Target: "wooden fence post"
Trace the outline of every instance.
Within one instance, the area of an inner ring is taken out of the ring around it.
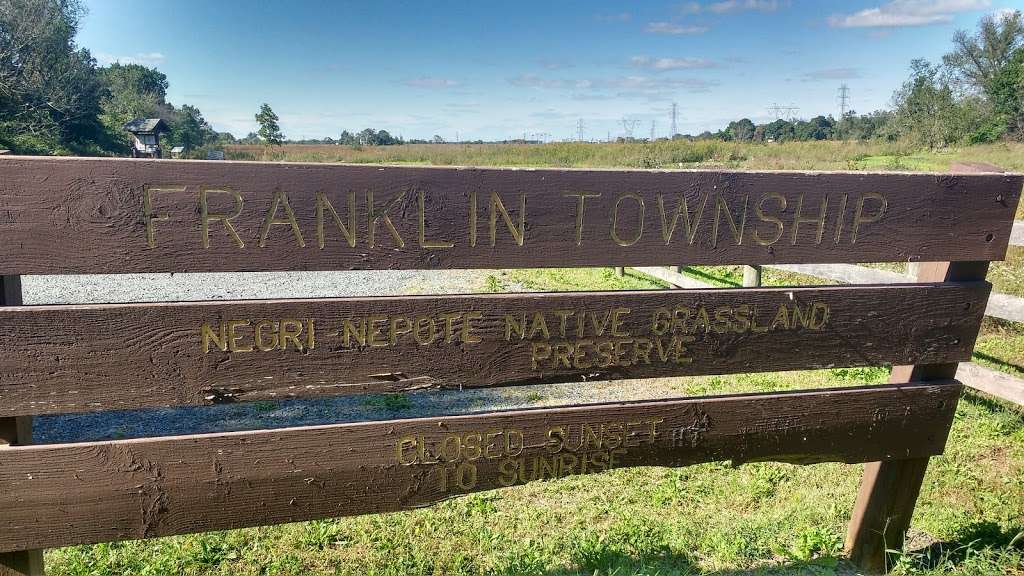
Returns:
[[[624,277],[625,273],[624,272],[625,267],[615,267],[614,270],[617,277]]]
[[[26,551],[6,553],[0,553],[0,576],[43,576],[43,550]],[[30,443],[32,438],[32,416],[0,418],[0,449],[13,445]],[[20,305],[22,301],[20,277],[12,275],[0,276],[0,305]]]
[[[866,571],[879,573],[889,569],[887,550],[901,551],[914,508],[928,464],[928,458],[867,463],[848,529],[845,548],[850,560]],[[918,268],[917,282],[966,281],[984,280],[990,263],[981,261],[922,263]],[[928,364],[893,367],[889,383],[919,382],[955,378],[958,363]]]
[[[759,287],[762,283],[762,267],[759,265],[755,265],[751,266],[744,266],[743,283],[743,287]]]

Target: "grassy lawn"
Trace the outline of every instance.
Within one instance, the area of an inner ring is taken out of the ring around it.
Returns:
[[[48,552],[49,573],[59,575],[158,574],[279,575],[532,574],[546,576],[583,574],[622,575],[710,574],[720,576],[751,574],[854,574],[841,557],[842,542],[862,467],[835,463],[805,467],[761,462],[735,466],[726,461],[680,469],[636,468],[542,482],[454,499],[434,507],[415,511],[157,539],[152,541],[68,548]],[[895,574],[1024,576],[1024,413],[969,393],[960,401],[946,454],[932,460],[912,524],[907,553],[900,557]],[[884,367],[672,379],[669,384],[682,395],[794,389],[884,382],[888,372]],[[659,283],[633,272],[620,279],[609,269],[511,271],[492,278],[494,289],[522,287],[546,290],[656,288]],[[979,351],[1016,361],[1023,344],[1011,325],[987,326]],[[727,283],[739,281],[738,268],[703,268],[696,271]],[[801,278],[768,273],[766,283],[804,283]],[[396,402],[373,397],[373,402]]]

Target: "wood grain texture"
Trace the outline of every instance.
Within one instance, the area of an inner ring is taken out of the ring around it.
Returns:
[[[906,386],[884,386],[580,406],[304,428],[60,445],[15,447],[0,452],[0,551],[138,538],[416,508],[461,494],[531,481],[629,466],[680,466],[709,461],[743,462],[773,460],[805,464],[827,461],[852,462],[924,457],[942,451],[961,386],[955,382]]]
[[[43,550],[38,549],[0,553],[0,576],[42,576],[44,572]],[[6,449],[11,446],[30,444],[33,438],[31,416],[0,417],[0,450]],[[16,275],[5,275],[0,277],[0,306],[10,306],[22,304],[21,278]]]
[[[866,466],[848,528],[845,549],[851,560],[866,572],[885,572],[891,566],[889,550],[901,551],[928,464],[928,457],[888,462],[870,462]],[[981,281],[986,278],[989,265],[988,261],[970,261],[966,262],[926,262],[917,267],[916,280],[920,282],[966,282]],[[894,366],[890,378],[891,383],[942,381],[956,377],[958,362],[942,363],[924,363]]]
[[[704,264],[763,264],[884,261],[995,260],[1004,256],[1022,184],[1021,174],[910,174],[441,168],[162,160],[10,157],[0,162],[0,246],[4,246],[3,272],[32,274],[219,271],[466,268]],[[317,235],[318,192],[332,205],[320,210],[323,234]],[[354,194],[355,220],[349,221],[349,194]],[[206,220],[199,200],[206,188]],[[145,189],[151,190],[147,218]],[[815,222],[825,207],[823,227]],[[501,201],[502,210],[492,203],[492,194]],[[338,225],[345,225],[353,246]],[[678,211],[685,198],[686,214]],[[469,210],[475,194],[476,211]]]
[[[981,283],[886,286],[573,293],[547,293],[146,304],[33,306],[0,310],[0,414],[41,414],[313,396],[407,391],[426,388],[462,388],[560,381],[651,377],[965,360],[970,356],[990,285]],[[304,331],[295,338],[306,348],[278,336],[285,318]],[[231,339],[228,323],[237,321],[235,351],[221,351]],[[267,351],[254,350],[258,330]],[[315,337],[312,350],[307,339],[311,320]],[[210,327],[204,346],[202,325]]]

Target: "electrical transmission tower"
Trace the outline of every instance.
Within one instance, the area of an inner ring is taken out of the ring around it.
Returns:
[[[656,121],[652,119],[650,129],[650,140],[652,143],[655,139]]]
[[[799,108],[791,104],[787,106],[779,105],[775,103],[766,108],[775,119],[785,119],[792,122],[796,117],[796,114],[799,110]]]
[[[840,120],[844,119],[849,109],[849,88],[847,84],[843,83],[839,88],[839,95],[838,95],[840,107]]]
[[[622,127],[623,125],[624,136],[626,140],[630,140],[633,138],[633,134],[640,121],[637,119],[632,119],[624,116],[621,120]]]
[[[671,109],[671,125],[669,137],[671,140],[678,133],[677,126],[677,104],[673,101]]]
[[[582,118],[578,119],[576,130],[577,130],[577,138],[581,143],[584,139],[584,122]]]

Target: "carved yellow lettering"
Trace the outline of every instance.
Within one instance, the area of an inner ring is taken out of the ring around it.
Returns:
[[[499,211],[517,246],[523,246],[525,239],[526,199],[525,193],[520,193],[519,198],[519,221],[518,225],[514,223],[511,217],[497,193],[492,192],[490,196],[490,245],[495,247],[496,241],[497,218]]]
[[[584,221],[585,207],[585,200],[588,198],[596,198],[600,197],[601,193],[566,192],[563,196],[577,198],[576,205],[575,239],[576,247],[582,244]]]
[[[418,194],[419,214],[419,245],[423,248],[452,248],[455,244],[449,242],[431,241],[426,240],[426,227],[425,206],[426,202],[424,190],[420,190]]]
[[[228,344],[225,326],[223,323],[218,323],[218,330],[215,332],[208,323],[204,323],[201,327],[201,345],[204,354],[209,352],[211,342],[220,350],[224,352],[228,351]]]
[[[240,215],[244,205],[243,200],[239,192],[229,189],[215,189],[202,186],[199,191],[200,216],[202,243],[203,248],[210,248],[209,231],[209,223],[215,221],[221,221],[225,228],[226,233],[231,237],[239,248],[244,248],[244,243],[238,234],[231,221]],[[208,193],[219,193],[232,195],[235,205],[234,211],[227,213],[219,213],[209,212]]]
[[[184,192],[187,187],[166,187],[144,186],[143,191],[143,217],[145,224],[147,243],[148,248],[156,248],[154,221],[166,221],[171,218],[168,213],[164,213],[154,214],[152,204],[152,192]]]
[[[374,206],[373,190],[367,190],[366,195],[367,200],[368,220],[367,241],[370,248],[375,247],[375,239],[376,227],[378,222],[383,222],[389,232],[392,236],[396,245],[400,248],[404,248],[405,243],[395,227],[389,216],[388,211],[395,206],[401,203],[404,198],[405,194],[404,190],[387,202],[379,210]]]
[[[766,215],[764,211],[764,205],[767,200],[777,200],[779,207],[779,212],[784,212],[786,208],[787,204],[786,198],[780,194],[774,192],[770,192],[762,196],[756,207],[755,212],[759,219],[764,222],[773,223],[776,227],[776,231],[773,237],[769,239],[763,238],[755,227],[753,233],[753,238],[759,245],[768,246],[775,244],[782,237],[784,230],[784,225],[781,219],[774,216]]]
[[[645,207],[644,199],[636,193],[624,193],[619,196],[614,205],[610,231],[611,237],[616,244],[625,247],[634,245],[642,237],[644,225]],[[619,214],[620,205],[624,199],[629,199],[635,201],[638,207],[637,225],[635,235],[631,238],[625,239],[620,236],[618,232]]]
[[[277,190],[274,195],[271,206],[266,215],[261,227],[258,245],[261,248],[265,248],[271,225],[289,225],[299,247],[305,247],[306,244],[298,224],[297,220],[288,200],[287,194],[281,190]],[[277,218],[278,208],[283,206],[285,214],[285,218]]]
[[[354,190],[348,192],[348,226],[343,222],[324,192],[316,192],[316,231],[318,247],[323,250],[326,245],[325,222],[325,210],[329,213],[334,223],[351,248],[356,246],[356,194]]]
[[[851,244],[856,243],[860,230],[861,225],[879,221],[885,213],[887,208],[887,200],[882,194],[875,192],[865,192],[858,200],[852,225],[851,238]],[[864,207],[868,199],[873,199],[879,203],[878,211],[873,214],[865,215]]]

